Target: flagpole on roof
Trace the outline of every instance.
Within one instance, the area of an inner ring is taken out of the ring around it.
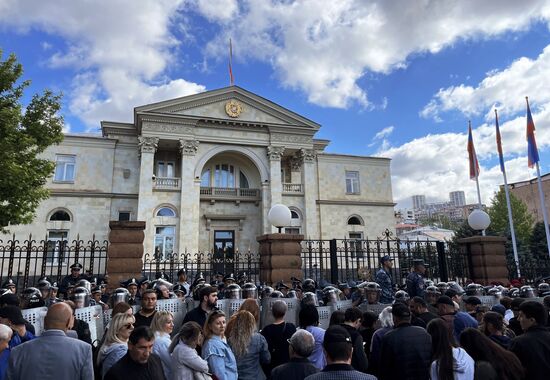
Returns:
[[[468,138],[468,148],[470,168],[470,179],[475,179],[476,183],[477,192],[478,198],[478,209],[482,211],[482,203],[481,199],[479,183],[478,179],[479,175],[479,165],[475,151],[472,134],[471,125],[471,121],[468,121],[468,129],[469,133]],[[486,236],[485,230],[482,230],[482,236]]]
[[[542,187],[540,172],[538,151],[535,138],[535,126],[532,117],[529,105],[528,97],[526,95],[527,111],[527,131],[528,153],[528,165],[531,169],[534,165],[536,167],[538,188],[539,191],[540,203],[542,210],[544,222],[547,244],[548,252],[550,256],[550,233],[549,229],[547,212],[546,207],[544,200],[544,193]]]
[[[229,72],[230,86],[233,86],[234,84],[234,78],[232,68],[232,41],[230,37],[229,42]]]
[[[510,227],[513,249],[514,259],[516,266],[517,277],[521,278],[520,266],[519,261],[515,232],[513,221],[512,211],[506,173],[502,150],[500,130],[499,126],[497,110],[495,108],[495,117],[496,133],[497,149],[499,154],[499,158],[501,170],[503,174],[504,184],[505,193],[508,213],[508,218]]]

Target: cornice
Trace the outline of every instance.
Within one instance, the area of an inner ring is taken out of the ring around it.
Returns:
[[[317,156],[319,161],[332,162],[347,163],[359,162],[369,162],[374,165],[387,167],[392,162],[390,158],[377,157],[361,156],[348,155],[338,154],[332,154],[321,152],[319,152]]]
[[[83,136],[69,135],[65,135],[63,142],[59,145],[64,146],[91,147],[105,147],[109,148],[114,149],[117,142],[117,140],[115,139],[99,136]]]
[[[110,198],[133,199],[138,199],[139,195],[132,193],[118,193],[100,192],[85,190],[62,190],[50,189],[50,196],[70,197],[99,198]]]
[[[342,205],[365,206],[388,207],[393,207],[397,204],[392,202],[369,201],[363,201],[341,200],[317,200],[316,203],[320,205]]]

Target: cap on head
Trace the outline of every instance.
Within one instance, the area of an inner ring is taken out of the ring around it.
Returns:
[[[388,255],[386,255],[381,258],[380,257],[380,261],[382,264],[388,261],[392,261],[395,260]]]
[[[83,266],[79,263],[78,262],[73,264],[70,267],[71,270],[82,270],[83,268]]]
[[[352,344],[352,340],[350,335],[348,331],[344,327],[337,325],[331,325],[325,332],[323,346],[328,346],[334,344],[343,343],[347,343]]]
[[[440,296],[437,301],[437,304],[442,304],[452,306],[454,307],[454,303],[451,298],[445,295],[441,296]]]

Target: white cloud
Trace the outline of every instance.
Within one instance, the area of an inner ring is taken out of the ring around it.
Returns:
[[[172,79],[165,77],[167,66],[181,64],[174,57],[178,43],[169,28],[178,22],[178,13],[186,5],[185,1],[152,0],[136,2],[128,0],[105,2],[80,2],[61,0],[56,2],[7,0],[0,3],[0,24],[5,28],[13,28],[23,33],[34,28],[64,38],[67,46],[63,50],[52,52],[49,62],[51,67],[60,68],[70,67],[77,70],[69,103],[69,108],[85,121],[89,129],[98,128],[100,119],[131,121],[134,106],[204,91],[204,86],[181,79]]]
[[[406,66],[408,57],[414,53],[435,53],[459,40],[494,37],[505,32],[525,30],[534,22],[542,20],[548,22],[550,15],[550,4],[534,0],[519,2],[510,0],[505,1],[415,2],[408,2],[406,6],[397,1],[362,1],[358,0],[318,1],[307,0],[295,1],[256,1],[250,0],[241,2],[233,18],[224,18],[222,8],[212,12],[211,7],[202,9],[203,14],[209,19],[218,19],[223,30],[207,45],[206,50],[211,57],[225,56],[228,36],[232,36],[240,59],[251,58],[270,63],[274,67],[284,86],[306,92],[309,101],[318,105],[344,108],[356,103],[368,108],[372,107],[366,91],[356,83],[366,72],[387,73]],[[231,6],[227,13],[235,12],[235,8]],[[459,87],[456,91],[470,91]]]
[[[530,103],[535,106],[550,103],[550,89],[546,79],[550,77],[550,44],[542,52],[535,60],[524,57],[517,59],[508,67],[503,70],[493,70],[488,73],[485,79],[475,87],[462,84],[457,86],[453,86],[440,90],[424,108],[419,114],[427,118],[432,117],[439,121],[443,112],[458,110],[467,115],[474,115],[487,112],[487,117],[494,118],[492,109],[494,105],[498,106],[500,116],[513,115],[519,111],[525,110],[525,96],[530,95]]]
[[[389,136],[393,132],[394,128],[394,126],[389,126],[385,128],[384,128],[380,131],[374,136],[373,140],[377,140],[385,138]]]
[[[236,0],[197,0],[196,4],[200,13],[201,13],[208,19],[212,21],[219,21],[221,22],[233,20],[234,16],[238,11],[238,4]]]

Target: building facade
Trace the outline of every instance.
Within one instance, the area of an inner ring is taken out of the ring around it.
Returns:
[[[147,253],[157,253],[161,258],[175,252],[211,252],[228,255],[236,251],[257,250],[256,236],[274,231],[266,217],[272,205],[282,203],[292,210],[292,222],[284,232],[303,234],[306,238],[315,239],[377,237],[387,228],[393,231],[394,219],[389,159],[325,153],[329,141],[314,138],[320,125],[255,94],[236,86],[224,88],[135,108],[133,123],[101,122],[102,135],[67,135],[61,145],[49,147],[44,156],[56,162],[56,172],[47,185],[52,195],[40,205],[33,224],[9,227],[18,236],[30,233],[37,238],[44,236],[49,240],[88,238],[94,233],[99,241],[108,237],[110,220],[146,220],[144,247]]]
[[[541,222],[544,220],[538,187],[537,178],[534,178],[529,180],[508,184],[510,192],[516,197],[522,201],[527,205],[529,211],[535,220],[535,222]],[[541,182],[544,195],[544,204],[548,215],[550,215],[550,174],[545,174],[541,176]]]
[[[413,209],[415,210],[422,209],[426,204],[426,199],[425,195],[413,195],[412,197]]]
[[[449,193],[449,198],[452,205],[457,207],[466,206],[465,193],[464,191],[454,191]]]

